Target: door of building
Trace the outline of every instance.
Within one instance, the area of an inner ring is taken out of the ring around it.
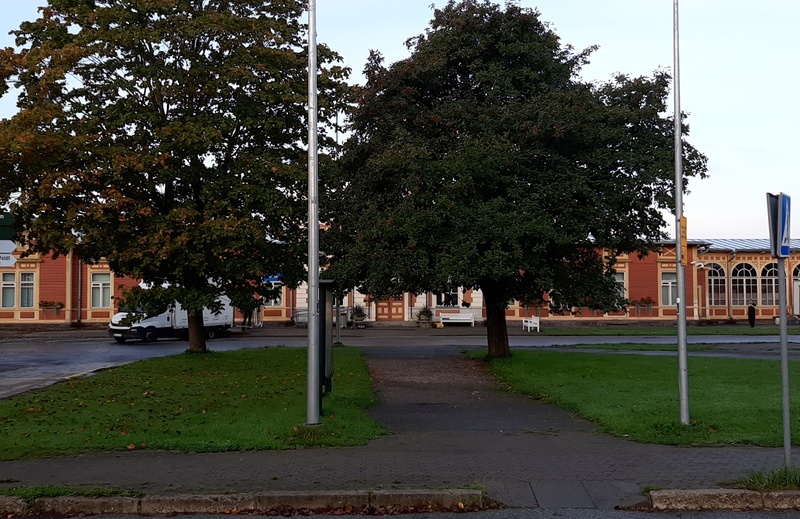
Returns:
[[[376,308],[376,321],[402,321],[405,319],[404,308],[404,297],[400,295],[398,296],[392,296],[388,298],[377,301]]]

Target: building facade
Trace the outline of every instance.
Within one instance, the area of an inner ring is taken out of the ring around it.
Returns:
[[[90,265],[78,260],[71,254],[54,258],[42,255],[22,256],[22,248],[13,252],[17,262],[10,266],[0,266],[0,323],[55,324],[106,323],[117,310],[117,301],[124,287],[136,285],[139,281],[115,276],[104,262]],[[756,303],[757,319],[774,321],[779,315],[777,259],[772,258],[768,240],[691,240],[689,244],[685,280],[686,313],[688,322],[721,322],[746,319],[747,305],[752,301]],[[537,306],[528,306],[512,301],[505,313],[510,323],[536,314],[545,322],[579,322],[592,320],[669,322],[676,320],[678,287],[674,244],[664,244],[660,253],[653,253],[641,258],[635,255],[620,255],[615,268],[619,286],[631,303],[626,312],[605,313],[577,307],[564,314],[551,313],[546,302]],[[353,290],[340,304],[346,311],[356,305],[364,307],[369,322],[415,322],[421,309],[427,307],[433,311],[434,321],[443,313],[470,312],[478,323],[485,318],[481,291],[458,288],[446,293],[406,294],[377,300]],[[307,288],[303,286],[293,290],[280,285],[280,295],[273,299],[263,300],[253,324],[290,324],[307,319]],[[793,242],[791,257],[785,261],[789,316],[800,315],[800,243]]]
[[[22,249],[18,248],[12,254],[17,259],[13,265],[0,267],[0,323],[33,324],[52,324],[65,323],[77,325],[84,323],[107,323],[116,311],[116,299],[121,295],[123,287],[136,285],[139,281],[115,276],[106,263],[88,264],[79,260],[72,254],[55,258],[37,253],[23,258]]]

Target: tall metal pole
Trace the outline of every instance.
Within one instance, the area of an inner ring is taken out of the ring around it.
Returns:
[[[789,385],[789,363],[788,350],[787,305],[786,268],[786,258],[780,257],[778,261],[779,303],[779,313],[780,317],[779,326],[781,353],[782,395],[783,430],[784,452],[784,465],[788,468],[791,464],[791,427]]]
[[[318,128],[317,109],[317,52],[316,29],[316,0],[309,0],[308,15],[308,193],[308,326],[307,377],[307,425],[316,425],[320,423],[321,385],[320,373],[319,314],[319,241],[318,194],[318,155],[317,132]]]
[[[682,137],[682,127],[680,97],[679,25],[679,13],[678,0],[674,0],[674,11],[673,16],[674,30],[674,111],[675,161],[675,179],[676,253],[678,332],[680,420],[683,425],[688,425],[690,421],[689,411],[688,362],[686,334],[686,319],[685,276],[682,253],[682,229],[681,222],[683,214],[682,190],[683,184]]]

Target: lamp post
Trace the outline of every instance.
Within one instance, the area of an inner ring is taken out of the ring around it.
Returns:
[[[680,420],[683,425],[689,425],[690,421],[689,411],[688,366],[686,335],[686,311],[684,262],[682,244],[684,239],[682,226],[683,208],[682,196],[683,178],[682,143],[682,126],[680,100],[680,71],[679,48],[679,13],[678,0],[674,0],[673,19],[674,32],[673,36],[674,48],[674,127],[675,149],[675,180],[676,252],[678,340]]]
[[[319,313],[319,252],[318,195],[317,94],[317,53],[316,30],[316,0],[309,0],[308,15],[308,193],[308,323],[307,378],[307,425],[316,425],[320,424],[321,382],[320,372]]]

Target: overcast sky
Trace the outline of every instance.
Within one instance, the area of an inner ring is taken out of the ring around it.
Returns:
[[[796,91],[800,82],[798,67],[800,0],[764,0],[757,2],[738,0],[681,0],[680,9],[681,108],[689,114],[690,142],[709,157],[709,179],[691,181],[691,194],[684,197],[684,214],[688,220],[688,239],[733,238],[768,238],[766,192],[793,194],[795,208],[792,220],[795,237],[800,233],[800,186],[796,156],[800,107]],[[608,80],[616,71],[632,75],[648,75],[658,68],[673,70],[673,0],[520,0],[520,6],[537,8],[563,41],[579,50],[592,45],[600,46],[581,75],[587,80]],[[361,73],[370,49],[380,50],[388,63],[407,57],[404,40],[423,32],[432,16],[431,5],[444,6],[444,0],[316,0],[318,39],[344,56],[345,64],[353,69],[352,82],[363,82]],[[36,17],[38,6],[46,4],[45,0],[1,0],[3,15],[0,24],[0,47],[14,44],[7,32]],[[14,99],[0,98],[0,118],[14,115]],[[674,219],[669,218],[669,229],[674,228]]]

